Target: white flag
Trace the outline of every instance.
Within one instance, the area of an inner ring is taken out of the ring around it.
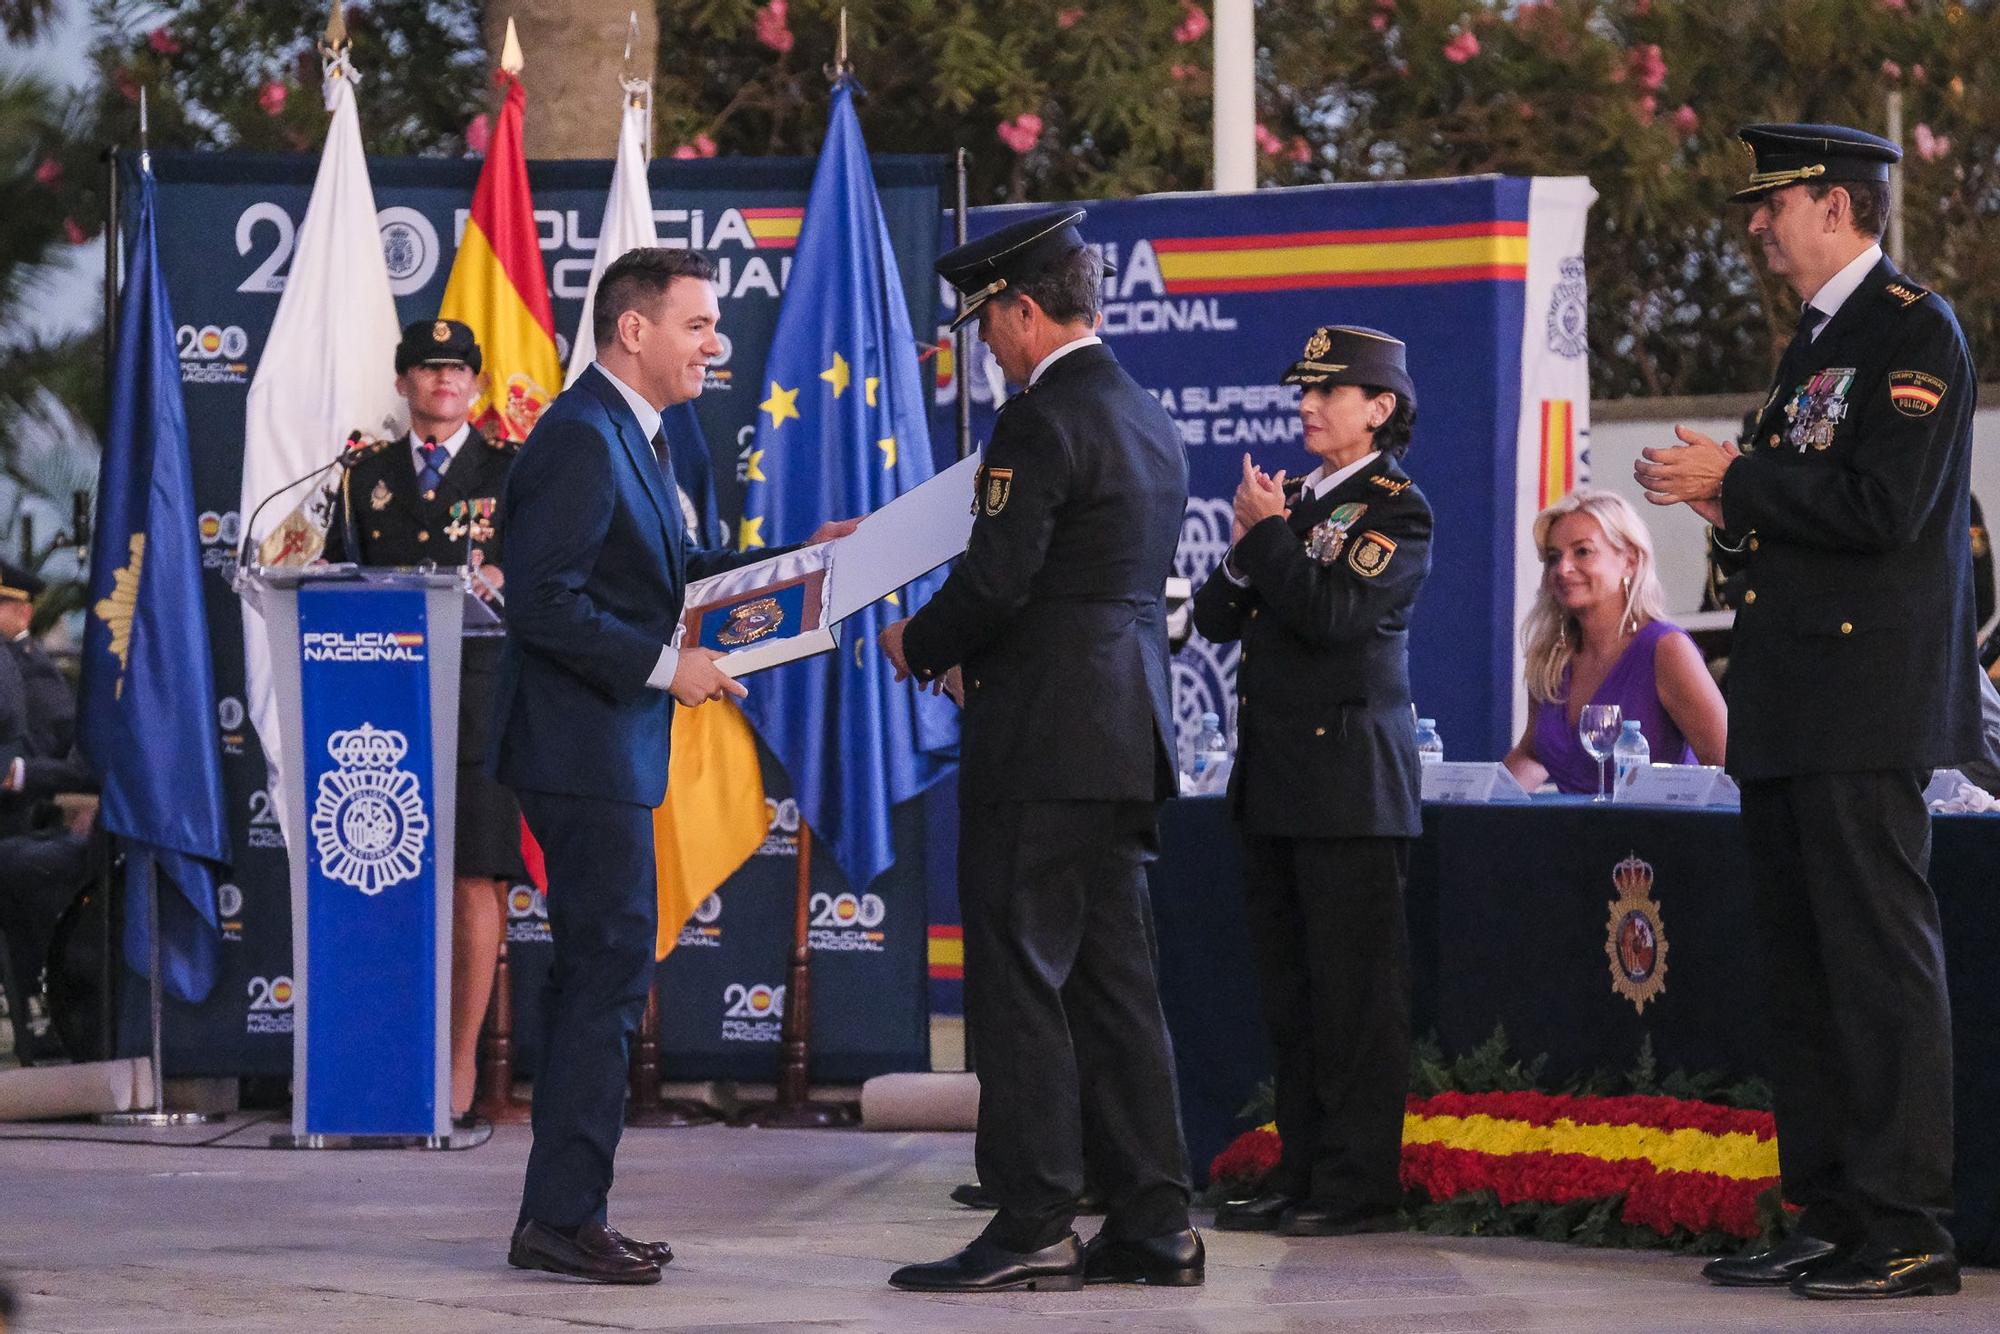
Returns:
[[[573,338],[564,387],[573,383],[594,358],[595,346],[592,328],[597,283],[610,263],[632,248],[657,246],[658,240],[648,182],[645,146],[651,117],[650,98],[642,85],[626,92],[616,159],[578,329]]]
[[[270,501],[251,527],[247,517],[280,488],[333,459],[352,431],[393,436],[407,430],[406,406],[394,387],[393,358],[399,327],[359,130],[352,83],[344,64],[329,71],[326,95],[331,117],[323,154],[269,336],[248,394],[240,512],[246,516],[245,536],[254,550],[317,489],[328,484],[325,477]],[[262,617],[246,599],[243,614],[247,704],[265,752],[273,806],[282,824],[288,822],[279,769],[283,747]],[[287,844],[296,851],[301,831],[285,828]]]

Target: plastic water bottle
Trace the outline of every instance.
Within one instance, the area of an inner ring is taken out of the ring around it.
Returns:
[[[1201,716],[1199,729],[1194,745],[1190,769],[1192,794],[1203,795],[1219,793],[1225,790],[1232,761],[1227,738],[1221,727],[1218,714],[1205,711]]]
[[[1416,721],[1415,740],[1420,763],[1426,765],[1443,762],[1444,756],[1443,744],[1434,719],[1419,717]]]
[[[1637,773],[1650,766],[1650,750],[1638,720],[1628,719],[1623,721],[1620,733],[1614,744],[1612,754],[1615,767],[1616,781],[1614,788],[1614,800],[1622,800],[1625,789]]]

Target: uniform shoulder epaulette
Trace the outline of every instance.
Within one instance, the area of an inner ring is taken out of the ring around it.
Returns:
[[[350,433],[346,443],[345,451],[349,457],[348,464],[350,468],[360,463],[383,453],[395,442],[393,437],[374,438],[358,430]]]
[[[1406,479],[1397,480],[1381,474],[1375,474],[1369,479],[1372,484],[1385,491],[1391,496],[1398,496],[1414,484],[1412,479]]]
[[[1901,282],[1892,282],[1885,285],[1883,292],[1886,297],[1899,303],[1900,307],[1907,308],[1918,303],[1930,294],[1928,290]]]

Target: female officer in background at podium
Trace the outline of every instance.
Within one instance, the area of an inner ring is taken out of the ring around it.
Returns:
[[[471,329],[456,320],[414,322],[404,330],[394,358],[397,390],[408,402],[411,427],[408,437],[373,447],[372,455],[347,470],[324,552],[325,560],[386,567],[471,566],[476,570],[474,587],[499,612],[504,581],[498,507],[518,444],[486,438],[468,422],[483,357]],[[468,635],[463,644],[460,690],[451,999],[452,1112],[465,1123],[474,1097],[478,1037],[491,994],[511,885],[525,879],[519,808],[512,794],[487,774],[485,763],[502,638]]]
[[[1227,799],[1245,840],[1245,895],[1265,1022],[1273,1048],[1281,1160],[1262,1196],[1222,1206],[1215,1225],[1224,1230],[1274,1230],[1296,1236],[1352,1234],[1393,1227],[1402,1193],[1398,1177],[1410,1044],[1408,944],[1403,902],[1409,841],[1421,832],[1419,777],[1408,674],[1407,623],[1430,566],[1431,510],[1399,463],[1409,444],[1417,404],[1402,342],[1376,330],[1334,325],[1316,330],[1282,383],[1300,385],[1305,447],[1320,463],[1296,483],[1266,477],[1245,456],[1230,554],[1194,597],[1194,625],[1211,642],[1242,641],[1237,718],[1239,748]]]

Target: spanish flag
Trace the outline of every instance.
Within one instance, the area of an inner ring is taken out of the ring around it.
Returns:
[[[439,317],[459,320],[471,327],[481,346],[485,363],[480,393],[472,408],[473,424],[490,438],[523,442],[563,379],[555,341],[551,307],[522,147],[525,93],[518,75],[524,64],[510,19],[499,75],[508,88],[475,191],[470,213],[441,304]]]

